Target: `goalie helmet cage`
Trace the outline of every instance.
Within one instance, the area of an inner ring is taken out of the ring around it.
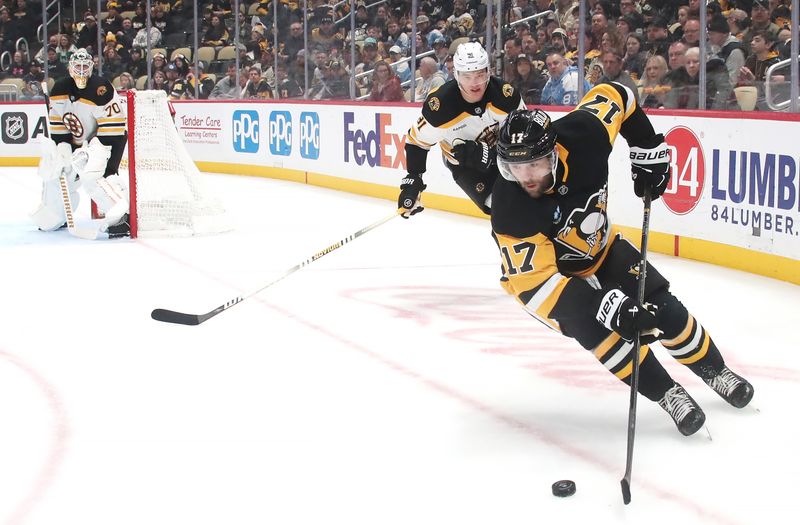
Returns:
[[[122,164],[127,160],[129,187],[131,237],[150,236],[186,236],[218,233],[230,230],[224,208],[219,201],[205,186],[203,177],[187,151],[176,129],[166,93],[162,91],[149,91],[128,90],[126,94],[128,131],[127,157]]]

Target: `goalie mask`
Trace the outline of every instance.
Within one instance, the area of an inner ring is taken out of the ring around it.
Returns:
[[[556,134],[552,127],[549,115],[542,110],[514,110],[509,115],[500,131],[497,146],[497,162],[500,173],[507,180],[519,183],[531,197],[537,198],[551,190],[555,184],[555,175],[558,159],[556,147]]]
[[[79,49],[70,57],[68,65],[68,70],[71,77],[74,81],[79,90],[85,89],[89,79],[91,76],[94,64],[92,56],[83,48]]]
[[[489,70],[490,62],[488,54],[479,42],[467,42],[460,44],[457,48],[453,58],[454,76],[461,90],[468,102],[477,102],[483,97],[490,78]]]

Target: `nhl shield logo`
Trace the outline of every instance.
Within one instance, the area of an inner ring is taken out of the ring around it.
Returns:
[[[3,113],[2,124],[2,141],[7,144],[22,144],[27,142],[28,130],[28,121],[26,113],[15,112]]]
[[[429,108],[433,111],[438,111],[440,107],[440,100],[436,97],[432,97],[428,102]]]

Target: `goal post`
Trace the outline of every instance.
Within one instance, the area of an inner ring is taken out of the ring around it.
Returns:
[[[185,147],[173,122],[173,113],[165,92],[160,90],[127,90],[126,95],[128,134],[127,153],[120,166],[127,164],[129,185],[131,237],[150,236],[187,236],[220,233],[231,229],[225,210],[219,200],[206,186],[204,176],[197,168]]]

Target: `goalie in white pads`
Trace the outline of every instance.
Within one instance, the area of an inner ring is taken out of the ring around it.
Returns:
[[[61,174],[65,175],[73,208],[77,206],[79,199],[77,189],[81,184],[105,218],[100,229],[112,237],[129,235],[128,215],[129,205],[127,190],[117,172],[125,147],[127,137],[125,108],[116,97],[112,84],[101,76],[92,75],[93,57],[84,49],[79,49],[71,56],[68,67],[69,75],[55,82],[50,95],[49,120],[50,140],[43,139],[42,156],[38,171],[43,180],[42,203],[32,217],[37,226],[44,231],[51,231],[63,227],[67,218],[60,183]]]

